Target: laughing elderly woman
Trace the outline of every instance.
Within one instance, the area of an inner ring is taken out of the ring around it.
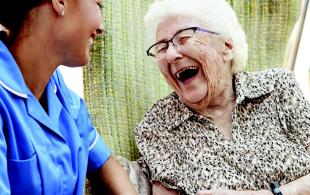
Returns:
[[[142,156],[143,165],[146,169],[153,184],[153,194],[212,194],[222,195],[263,194],[310,194],[310,105],[303,96],[292,73],[284,70],[276,69],[253,73],[241,72],[247,61],[247,44],[245,35],[236,17],[235,13],[225,0],[158,0],[152,4],[145,17],[145,25],[150,46],[146,54],[155,58],[159,68],[167,82],[174,91],[167,97],[158,101],[145,116],[141,123],[134,131],[137,144]]]

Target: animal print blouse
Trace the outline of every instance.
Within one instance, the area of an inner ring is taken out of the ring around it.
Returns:
[[[159,181],[168,187],[180,190],[184,194],[193,194],[200,190],[222,188],[239,190],[246,189],[250,190],[269,189],[269,183],[273,181],[279,181],[282,185],[310,173],[310,156],[306,149],[310,144],[310,104],[304,98],[292,73],[279,69],[272,69],[266,71],[251,73],[242,72],[235,75],[234,83],[237,99],[233,110],[232,123],[233,140],[226,139],[209,119],[193,112],[173,93],[167,97],[158,101],[145,116],[141,123],[134,131],[137,144],[142,156],[143,164],[147,168],[150,181]]]

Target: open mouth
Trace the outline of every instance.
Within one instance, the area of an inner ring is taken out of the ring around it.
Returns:
[[[90,47],[92,45],[96,37],[96,35],[97,34],[93,33],[91,35],[88,43]]]
[[[88,42],[88,44],[90,47],[93,43],[93,39],[91,37]]]
[[[185,83],[190,80],[198,74],[199,70],[199,68],[194,66],[191,66],[184,68],[179,71],[175,74],[176,78],[183,83]]]

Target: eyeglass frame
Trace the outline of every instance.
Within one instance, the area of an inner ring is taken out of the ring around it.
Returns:
[[[172,38],[166,41],[160,41],[152,45],[148,48],[146,52],[147,56],[156,57],[154,54],[150,53],[150,50],[155,46],[159,44],[164,43],[165,43],[168,49],[169,46],[170,41],[174,46],[176,46],[175,43],[174,44],[172,40],[175,38],[173,37],[175,37],[184,31],[189,30],[193,30],[194,34],[194,36],[197,30],[203,32],[205,32],[216,35],[220,35],[219,33],[212,31],[202,28],[198,27],[187,27],[189,28],[182,29],[178,31],[174,34]]]

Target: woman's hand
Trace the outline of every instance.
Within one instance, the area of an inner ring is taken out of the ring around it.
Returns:
[[[272,195],[272,192],[267,190],[253,191],[242,191],[230,190],[226,190],[222,189],[224,190],[205,190],[197,192],[196,195]]]
[[[281,186],[280,185],[280,189],[283,195],[300,195],[298,194],[306,195],[310,195],[310,182],[309,184],[310,178],[310,174],[308,174],[296,180]],[[227,190],[223,190],[217,189],[219,190],[203,190],[196,193],[196,195],[272,195],[272,192],[267,190],[253,191],[243,191]],[[307,151],[309,148],[308,146]]]
[[[152,185],[152,195],[179,195],[179,192],[176,190],[166,188],[166,187],[159,182],[154,182]]]

